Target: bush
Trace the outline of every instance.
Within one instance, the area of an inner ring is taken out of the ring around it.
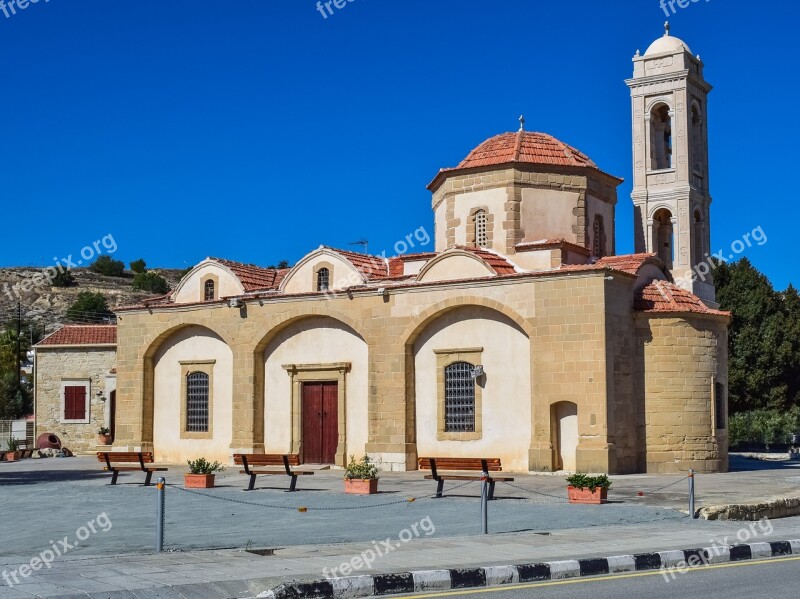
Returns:
[[[113,317],[113,313],[109,310],[106,298],[100,293],[95,293],[84,291],[79,294],[76,300],[69,308],[66,313],[66,317],[71,320],[77,320],[81,322],[91,321],[101,323]]]
[[[104,255],[99,257],[90,265],[89,270],[107,276],[121,277],[124,276],[125,270],[125,266],[123,262],[114,260],[108,255]]]
[[[734,414],[729,417],[728,433],[730,446],[752,444],[769,446],[773,444],[787,444],[792,433],[800,432],[800,407],[795,406],[788,411],[778,410],[756,410]]]
[[[66,288],[75,285],[75,280],[70,270],[67,269],[63,270],[59,270],[53,279],[51,283],[52,287],[62,288]]]
[[[607,490],[611,488],[612,483],[607,475],[591,476],[581,473],[577,473],[570,476],[566,479],[570,486],[580,489],[584,489],[588,488],[593,493],[597,487]]]
[[[355,462],[355,457],[351,455],[351,459],[346,469],[345,474],[345,479],[374,480],[378,479],[378,466],[372,462],[368,455],[364,455],[359,462]]]
[[[135,274],[132,285],[134,289],[153,293],[164,294],[168,293],[170,289],[169,283],[163,277],[156,273],[152,272],[144,272]]]
[[[138,259],[130,263],[130,270],[137,274],[146,272],[147,268],[146,267],[146,263],[144,259]]]

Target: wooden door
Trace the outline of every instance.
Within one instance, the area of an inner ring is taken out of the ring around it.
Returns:
[[[339,439],[338,430],[338,382],[312,382],[303,384],[302,399],[303,422],[302,433],[303,461],[307,463],[334,464]]]

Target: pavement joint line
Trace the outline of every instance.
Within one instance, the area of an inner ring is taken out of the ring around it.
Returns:
[[[308,582],[285,583],[257,595],[257,599],[349,599],[395,594],[427,593],[416,597],[441,597],[456,594],[473,594],[495,590],[511,590],[574,583],[589,580],[607,580],[612,578],[656,575],[671,576],[704,568],[732,567],[771,562],[800,560],[800,539],[765,543],[740,544],[726,547],[708,547],[584,559],[562,560],[529,564],[467,568],[423,570],[390,574],[374,574],[320,579]]]

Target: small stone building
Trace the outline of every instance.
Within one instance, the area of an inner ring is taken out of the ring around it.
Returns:
[[[114,433],[114,409],[116,398],[116,364],[117,330],[115,325],[66,325],[35,345],[34,368],[35,383],[34,392],[35,433],[36,437],[45,432],[57,434],[63,445],[75,453],[89,453],[97,448],[98,431],[102,427],[108,427]]]

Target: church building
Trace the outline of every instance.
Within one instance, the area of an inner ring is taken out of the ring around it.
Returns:
[[[386,258],[320,246],[289,269],[273,269],[210,257],[192,269],[169,296],[118,309],[114,450],[153,450],[158,461],[177,462],[200,457],[228,462],[236,452],[298,453],[304,463],[344,466],[350,455],[370,454],[387,471],[415,470],[419,457],[500,457],[505,470],[516,472],[570,471],[615,473],[699,471],[716,472],[727,470],[727,331],[730,315],[716,308],[713,281],[687,275],[711,249],[706,99],[711,87],[704,79],[702,62],[670,31],[633,59],[634,75],[627,82],[632,96],[634,237],[636,254],[616,255],[617,177],[604,171],[583,152],[547,134],[521,129],[484,140],[455,167],[440,170],[429,184],[435,228],[435,251]]]

